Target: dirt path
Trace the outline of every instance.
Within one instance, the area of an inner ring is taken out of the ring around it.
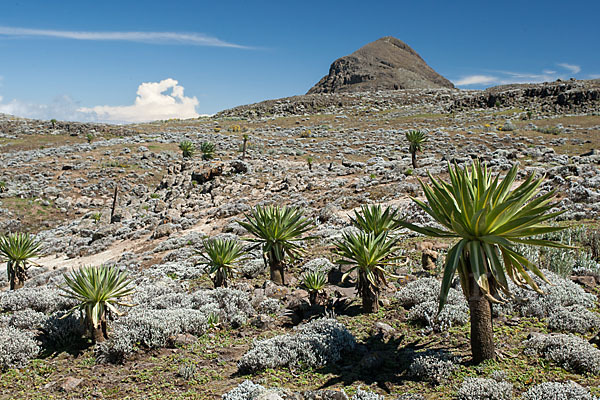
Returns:
[[[154,247],[169,239],[181,237],[193,232],[198,232],[209,235],[217,229],[222,227],[222,221],[216,219],[212,224],[207,224],[206,220],[202,220],[190,228],[173,234],[166,238],[156,239],[151,239],[151,235],[147,235],[135,240],[124,240],[115,242],[107,249],[96,254],[81,257],[69,258],[64,254],[54,254],[39,258],[33,261],[49,270],[54,270],[64,268],[70,269],[85,266],[98,266],[119,259],[123,253],[128,252],[137,254],[147,250],[150,247]]]

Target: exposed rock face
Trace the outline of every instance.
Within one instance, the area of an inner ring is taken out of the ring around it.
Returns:
[[[572,79],[568,81],[558,81],[538,84],[517,84],[496,86],[468,97],[456,98],[451,110],[499,107],[521,107],[548,112],[583,112],[590,113],[597,112],[600,107],[600,80],[578,80]]]
[[[406,116],[410,113],[407,106],[416,113],[442,113],[502,107],[520,108],[540,114],[552,115],[556,113],[587,113],[592,114],[600,112],[600,80],[570,80],[540,83],[503,85],[482,90],[459,90],[444,88],[394,90],[375,92],[337,93],[327,94],[311,94],[266,101],[237,107],[217,113],[217,117],[256,118],[278,116],[352,113],[357,112],[372,113],[384,110],[402,109]]]
[[[351,54],[338,59],[332,63],[328,75],[324,77],[308,91],[308,94],[320,93],[363,92],[385,90],[436,88],[455,88],[452,83],[429,67],[425,62],[413,49],[403,42],[393,37],[385,37],[368,44]]]

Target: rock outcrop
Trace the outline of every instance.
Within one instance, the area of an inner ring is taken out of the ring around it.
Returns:
[[[393,37],[385,37],[364,46],[350,55],[339,58],[332,63],[328,74],[309,90],[307,94],[320,93],[366,92],[384,90],[413,89],[446,88],[454,88],[453,84],[435,71],[409,46],[400,40]]]

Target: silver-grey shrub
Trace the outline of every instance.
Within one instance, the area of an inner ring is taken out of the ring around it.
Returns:
[[[343,325],[333,319],[319,319],[306,324],[298,328],[297,333],[293,335],[289,334],[281,335],[268,339],[255,342],[253,346],[238,362],[238,367],[241,373],[250,373],[270,368],[287,367],[304,367],[315,368],[334,363],[341,359],[343,353],[352,350],[356,344],[355,338]]]
[[[384,396],[380,395],[379,395],[375,393],[364,391],[359,388],[355,394],[355,395],[351,397],[351,400],[384,400],[385,398]]]
[[[235,289],[223,288],[204,290],[188,293],[180,285],[168,281],[162,281],[155,287],[148,285],[141,286],[134,296],[134,302],[139,306],[135,308],[160,309],[193,309],[201,311],[208,315],[212,313],[219,316],[221,322],[226,322],[235,328],[245,324],[250,316],[254,315],[255,311],[250,302],[249,296],[244,292]]]
[[[454,371],[458,368],[457,359],[448,352],[443,350],[428,350],[414,355],[412,361],[409,366],[409,371],[410,375],[420,380],[427,381],[435,384],[439,384],[447,380]]]
[[[438,297],[441,284],[436,278],[422,278],[417,280],[416,280],[409,283],[398,291],[395,296],[401,305],[405,308],[411,308],[416,305],[425,302],[434,300]]]
[[[515,308],[521,315],[526,317],[531,316],[542,318],[548,317],[559,306],[566,307],[577,305],[587,308],[593,307],[596,300],[594,295],[586,293],[584,289],[575,283],[567,279],[561,277],[548,270],[542,271],[551,284],[550,285],[535,276],[533,277],[536,282],[544,294],[540,294],[532,290],[511,285],[511,290],[515,296]]]
[[[479,378],[466,378],[459,388],[457,396],[458,400],[510,400],[514,398],[512,392],[513,386],[509,382],[499,381],[493,379]]]
[[[264,314],[274,314],[278,313],[281,307],[280,302],[276,299],[272,298],[268,298],[264,300],[258,305],[258,312]]]
[[[162,310],[134,309],[127,315],[117,320],[113,325],[113,330],[110,339],[102,343],[97,350],[97,357],[100,362],[121,362],[139,346],[146,348],[158,348],[167,346],[173,336],[183,333],[198,335],[203,334],[207,328],[207,315],[200,311],[189,309],[174,309]]]
[[[252,400],[256,398],[260,393],[266,391],[264,387],[249,380],[246,380],[238,386],[222,396],[222,400]]]
[[[29,361],[37,356],[41,349],[38,343],[34,338],[34,332],[21,330],[13,327],[0,328],[0,368],[5,369],[15,367],[21,367],[26,365]]]
[[[394,400],[425,400],[423,396],[419,394],[407,393],[402,395],[401,395]]]
[[[529,339],[524,342],[526,355],[540,355],[547,359],[555,362],[566,369],[578,373],[600,374],[600,350],[588,342],[576,336],[567,334],[554,334],[550,335],[534,334]]]
[[[139,346],[146,348],[157,348],[169,345],[173,336],[184,333],[199,335],[203,334],[208,326],[207,319],[212,314],[218,317],[220,322],[236,327],[243,325],[255,312],[246,293],[237,290],[222,288],[185,293],[182,287],[167,280],[160,283],[155,289],[148,285],[142,286],[141,292],[135,294],[133,301],[137,301],[137,306],[130,309],[129,314],[116,320],[113,325],[113,331],[110,339],[96,347],[98,362],[121,362]]]
[[[547,322],[548,322],[548,328],[554,331],[571,332],[584,334],[591,331],[596,331],[600,326],[600,315],[593,311],[589,310],[583,306],[579,305],[572,305],[574,306],[565,307],[559,306],[551,312]]]
[[[173,294],[185,294],[186,287],[181,282],[175,281],[169,278],[165,278],[158,280],[150,280],[147,278],[142,278],[134,281],[136,288],[136,290],[132,298],[134,304],[142,306],[149,306],[155,299],[161,296]]]
[[[169,277],[175,277],[178,279],[194,279],[203,276],[206,272],[203,266],[174,261],[170,261],[160,264],[154,265],[144,271],[145,276],[162,279]]]
[[[524,317],[536,317],[540,319],[547,318],[549,329],[559,331],[585,333],[595,329],[600,326],[600,317],[594,312],[586,309],[594,307],[596,300],[595,296],[587,292],[580,286],[568,279],[563,278],[549,270],[542,270],[544,274],[552,284],[548,284],[536,276],[532,277],[543,292],[543,295],[530,289],[517,287],[509,280],[509,287],[515,297],[509,302],[494,306],[493,310],[495,314],[504,315],[515,313]]]
[[[534,386],[522,395],[521,400],[595,400],[597,399],[590,394],[589,390],[571,381],[565,383],[555,382],[547,382]]]
[[[17,290],[0,292],[0,310],[5,311],[18,311],[27,309],[31,309],[39,312],[48,313],[56,311],[69,309],[77,303],[73,300],[61,295],[60,290],[45,287],[31,288],[25,287]]]
[[[226,288],[217,288],[217,289],[198,291],[193,294],[195,305],[199,310],[205,310],[207,314],[215,311],[210,311],[210,308],[218,308],[217,312],[222,322],[226,322],[235,328],[245,324],[250,316],[254,315],[255,311],[250,302],[249,296],[244,292],[237,290]]]
[[[310,260],[303,265],[301,269],[303,273],[310,272],[321,272],[327,275],[330,271],[336,267],[332,262],[325,258],[317,258]]]
[[[260,259],[249,259],[241,263],[240,270],[241,274],[245,277],[249,279],[257,278],[258,277],[265,272],[266,266],[265,268],[264,260]]]
[[[48,318],[46,314],[36,311],[29,309],[24,309],[26,310],[16,311],[12,314],[4,315],[0,316],[0,326],[7,326],[27,330],[32,330],[40,328]]]
[[[438,314],[439,303],[436,301],[429,301],[418,304],[410,309],[407,317],[410,322],[421,322],[435,331],[439,332],[447,330],[453,326],[461,326],[467,323],[469,319],[469,309],[465,302],[458,304],[446,304],[440,313]]]
[[[396,297],[402,306],[409,309],[408,320],[412,322],[419,322],[424,323],[427,327],[436,331],[444,331],[453,326],[461,326],[467,323],[469,318],[469,312],[466,300],[462,294],[458,290],[451,288],[449,291],[446,305],[438,315],[438,299],[441,283],[436,278],[421,278],[408,284],[396,293]]]

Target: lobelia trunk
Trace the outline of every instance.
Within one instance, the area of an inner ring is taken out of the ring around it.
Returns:
[[[215,288],[223,287],[227,287],[227,283],[225,275],[222,272],[218,271],[215,276],[214,281],[213,280]]]
[[[470,311],[471,333],[471,347],[474,364],[478,364],[486,360],[490,360],[495,359],[495,349],[493,335],[492,313],[491,304],[488,299],[484,297],[471,273],[469,277],[470,293],[470,297],[468,301]]]
[[[269,255],[270,279],[275,283],[281,285],[285,285],[284,272],[284,260],[278,260],[273,251]]]
[[[309,300],[311,305],[313,306],[317,304],[318,294],[318,292],[316,291],[310,291],[309,294]]]
[[[14,290],[19,289],[23,287],[27,276],[24,267],[18,263],[8,262],[7,265],[7,270],[10,287],[10,290]]]
[[[379,294],[377,288],[374,288],[372,284],[368,280],[365,276],[359,274],[359,280],[361,280],[360,288],[360,292],[362,300],[363,311],[367,313],[377,313],[379,309]]]
[[[415,170],[417,168],[417,164],[416,153],[414,150],[413,152],[411,152],[412,165]]]
[[[367,313],[377,313],[379,309],[378,297],[377,293],[370,290],[366,290],[362,297],[363,306],[363,310]]]
[[[106,321],[102,321],[101,320],[99,325],[91,328],[92,332],[92,338],[94,343],[100,343],[104,341],[108,338],[107,326]]]

